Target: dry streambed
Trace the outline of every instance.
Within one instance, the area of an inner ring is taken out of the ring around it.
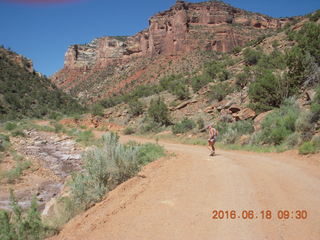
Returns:
[[[30,169],[25,172],[22,177],[13,184],[2,184],[0,187],[0,209],[10,209],[9,193],[9,189],[12,188],[20,205],[24,207],[30,206],[29,205],[33,195],[37,195],[41,209],[43,209],[46,203],[60,192],[66,179],[73,172],[81,170],[81,149],[75,141],[69,137],[65,136],[60,136],[56,134],[47,132],[42,132],[33,130],[27,132],[27,136],[24,138],[20,138],[13,141],[14,149],[27,160],[31,161],[32,165]]]

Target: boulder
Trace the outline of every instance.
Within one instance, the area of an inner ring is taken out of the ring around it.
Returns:
[[[209,113],[213,113],[214,111],[214,106],[209,106],[211,107],[207,107],[204,111],[204,112]]]
[[[259,131],[261,128],[261,124],[262,122],[268,114],[272,112],[273,110],[265,112],[259,114],[254,120],[254,127],[255,131]]]
[[[236,113],[240,111],[241,109],[242,108],[238,105],[234,104],[228,109],[233,113]]]
[[[222,115],[227,115],[231,114],[231,111],[227,109],[222,109],[220,113]]]
[[[177,106],[175,107],[169,107],[170,112],[171,111],[174,111],[182,109],[191,104],[198,102],[199,101],[194,99],[192,100],[188,100],[181,103]]]
[[[218,110],[227,109],[233,105],[235,103],[231,100],[223,100],[221,101],[216,104],[215,105]]]
[[[253,110],[249,108],[245,108],[235,114],[233,114],[233,116],[235,119],[236,120],[242,120],[253,119],[256,115],[255,111],[253,111]]]

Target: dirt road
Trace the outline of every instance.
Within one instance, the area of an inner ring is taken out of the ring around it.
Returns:
[[[68,223],[60,234],[53,239],[132,240],[172,240],[177,239],[204,240],[208,239],[213,240],[262,240],[266,239],[275,240],[320,240],[320,165],[317,157],[300,159],[295,153],[271,154],[262,154],[237,151],[226,151],[218,150],[216,157],[209,157],[205,147],[168,143],[162,143],[168,151],[174,152],[176,156],[165,159],[161,159],[146,166],[138,176],[128,181],[109,193],[106,199]],[[213,210],[236,211],[236,219],[226,219],[226,213],[223,219],[213,219]],[[256,214],[252,220],[242,218],[242,210],[253,210]],[[289,219],[279,220],[277,214],[277,210],[288,210],[290,214]],[[297,210],[307,210],[307,219],[295,219]],[[262,211],[272,211],[272,219],[262,219]]]

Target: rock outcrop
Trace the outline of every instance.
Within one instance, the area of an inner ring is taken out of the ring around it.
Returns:
[[[141,59],[154,58],[158,56],[173,57],[178,57],[190,52],[197,50],[202,50],[222,52],[230,52],[237,46],[241,45],[264,34],[273,29],[279,28],[288,21],[285,19],[275,19],[264,15],[252,13],[239,9],[233,7],[224,3],[216,1],[196,3],[190,3],[182,1],[177,1],[176,4],[167,11],[161,12],[150,18],[148,29],[142,31],[133,36],[127,37],[104,37],[95,39],[91,43],[82,45],[77,45],[70,46],[65,56],[64,68],[52,77],[53,82],[77,96],[83,96],[92,89],[99,86],[100,91],[107,91],[105,86],[107,81],[92,83],[93,79],[97,79],[97,74],[102,80],[113,77],[113,81],[122,81],[129,84],[133,81],[138,81],[141,76],[136,76],[137,72],[144,70],[150,63]],[[123,71],[124,68],[129,70],[125,76],[114,76],[114,71]],[[133,62],[140,58],[140,62],[139,66],[132,67]],[[102,76],[98,73],[103,71],[106,73]],[[116,89],[120,89],[124,84],[120,84]],[[153,60],[152,64],[160,64]],[[129,78],[133,75],[133,79]]]

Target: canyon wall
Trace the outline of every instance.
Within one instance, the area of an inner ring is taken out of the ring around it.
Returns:
[[[283,26],[289,20],[285,19],[275,19],[264,15],[248,12],[244,10],[238,9],[224,3],[216,1],[197,3],[190,3],[182,1],[177,1],[175,5],[168,10],[157,14],[149,19],[149,27],[133,36],[125,37],[103,37],[95,39],[90,43],[82,45],[78,44],[70,46],[65,56],[64,68],[54,75],[52,79],[58,86],[70,91],[78,96],[82,89],[74,89],[80,82],[87,81],[99,71],[101,71],[111,66],[124,66],[130,63],[133,59],[142,58],[154,58],[158,56],[177,57],[196,50],[202,50],[222,52],[230,52],[237,46],[242,45],[251,40]],[[136,74],[133,71],[131,75]]]

